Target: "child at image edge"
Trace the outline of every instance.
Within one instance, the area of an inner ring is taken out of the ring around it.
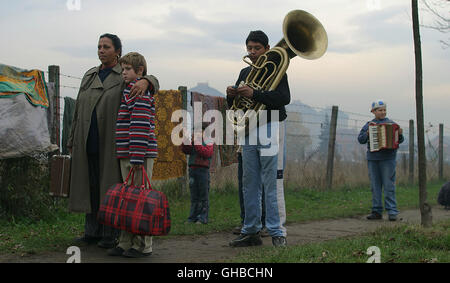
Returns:
[[[366,123],[360,132],[358,139],[359,143],[363,144],[368,143],[367,155],[369,176],[371,184],[372,196],[372,213],[366,217],[370,220],[382,219],[383,208],[382,199],[382,188],[384,188],[384,198],[385,208],[388,213],[388,219],[391,221],[396,221],[398,214],[395,191],[396,167],[396,157],[397,149],[383,149],[374,152],[370,152],[368,127],[371,122],[378,124],[385,123],[390,123],[395,124],[395,122],[386,117],[386,103],[382,100],[377,100],[371,104],[371,111],[375,117],[372,121]],[[399,143],[403,143],[404,139],[402,134],[402,130],[400,127],[399,132]]]
[[[130,97],[130,89],[141,77],[146,75],[147,69],[145,58],[137,52],[131,52],[119,59],[122,69],[122,76],[126,86],[123,93],[117,119],[116,140],[116,145],[117,157],[119,158],[122,177],[124,182],[133,166],[135,172],[134,185],[141,185],[142,181],[142,167],[144,168],[151,181],[154,160],[157,156],[157,143],[155,133],[155,106],[153,94],[157,91],[154,86],[155,84],[151,84],[150,89],[143,96],[138,96]],[[108,254],[112,256],[122,256],[133,258],[148,256],[152,254],[152,236],[136,235],[122,230],[119,239],[119,243],[115,248],[108,250]]]

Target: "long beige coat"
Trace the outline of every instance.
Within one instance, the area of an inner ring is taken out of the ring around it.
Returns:
[[[115,137],[116,125],[116,121],[122,94],[125,84],[121,76],[121,68],[118,63],[102,84],[98,74],[101,66],[95,67],[86,72],[82,80],[76,103],[75,112],[71,132],[68,143],[68,147],[72,147],[72,160],[69,205],[69,209],[74,212],[91,213],[90,189],[89,182],[88,162],[86,150],[86,144],[90,126],[92,113],[95,106],[97,117],[99,134],[100,198],[100,202],[105,195],[108,188],[113,185],[122,181],[119,162],[116,156],[116,142]],[[152,75],[144,77],[153,84],[155,90],[159,91],[159,84],[156,78]]]

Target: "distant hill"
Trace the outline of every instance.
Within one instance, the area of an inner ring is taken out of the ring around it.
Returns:
[[[187,90],[191,92],[197,92],[206,95],[222,97],[226,97],[225,94],[222,93],[216,89],[209,86],[210,85],[206,82],[207,83],[198,83],[197,86],[194,87],[190,89]]]

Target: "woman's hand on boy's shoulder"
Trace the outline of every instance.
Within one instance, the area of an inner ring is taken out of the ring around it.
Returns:
[[[150,85],[150,83],[145,79],[141,79],[137,81],[130,90],[130,97],[139,96],[141,96],[145,94],[148,89]]]

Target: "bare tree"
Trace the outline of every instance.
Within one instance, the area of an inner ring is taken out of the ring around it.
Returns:
[[[425,140],[424,135],[424,126],[423,103],[423,92],[422,69],[422,56],[420,35],[420,31],[417,0],[412,0],[412,12],[413,28],[414,44],[415,56],[416,78],[416,103],[417,125],[418,148],[419,184],[419,200],[421,216],[421,224],[425,227],[430,227],[432,224],[432,215],[431,206],[427,203],[426,172]]]
[[[433,18],[433,23],[424,23],[420,26],[427,28],[433,29],[445,34],[450,33],[450,0],[421,0],[421,4],[422,2],[425,7],[421,10],[425,13],[431,14]],[[445,39],[440,41],[444,49],[450,47],[450,38]]]

